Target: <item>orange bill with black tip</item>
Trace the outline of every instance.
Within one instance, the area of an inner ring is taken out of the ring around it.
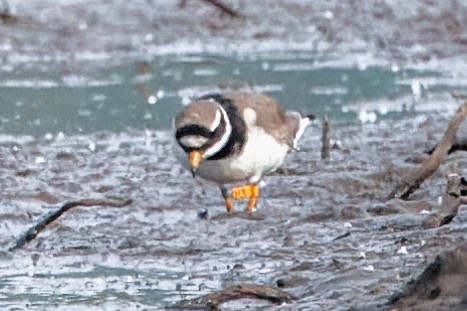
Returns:
[[[203,152],[199,150],[194,150],[189,153],[189,162],[192,172],[193,176],[195,176],[196,169],[198,168],[202,160],[203,156]]]

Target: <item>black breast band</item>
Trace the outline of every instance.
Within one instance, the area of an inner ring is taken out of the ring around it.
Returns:
[[[226,158],[233,155],[237,154],[242,151],[246,141],[246,125],[237,108],[233,103],[231,99],[225,97],[221,94],[210,94],[202,96],[198,99],[205,100],[212,99],[219,103],[226,112],[230,122],[232,130],[230,137],[225,146],[218,152],[212,156],[206,159],[208,160],[218,160]]]

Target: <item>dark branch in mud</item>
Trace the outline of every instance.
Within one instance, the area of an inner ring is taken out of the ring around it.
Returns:
[[[240,13],[239,13],[230,7],[220,1],[216,0],[202,0],[214,6],[220,10],[221,11],[227,14],[232,17],[238,18],[241,17]]]
[[[171,307],[172,309],[193,310],[218,310],[218,306],[222,303],[233,300],[252,298],[266,300],[274,304],[291,303],[296,299],[289,294],[279,289],[261,285],[253,284],[242,284],[240,285],[234,286],[191,300],[182,301]]]
[[[119,207],[123,207],[128,205],[132,203],[132,200],[128,199],[83,199],[81,200],[68,202],[63,205],[59,208],[44,215],[42,217],[38,222],[24,233],[9,250],[10,251],[20,248],[32,240],[51,223],[56,220],[62,215],[66,212],[75,207],[79,206],[83,207],[102,206]]]
[[[331,149],[330,142],[330,138],[329,134],[330,130],[330,123],[327,114],[324,116],[324,120],[322,134],[322,141],[321,158],[324,159],[329,159],[330,155],[330,147]]]
[[[446,130],[442,139],[433,152],[422,164],[420,168],[408,172],[395,187],[393,191],[386,197],[387,200],[392,199],[397,197],[406,200],[414,191],[418,189],[425,179],[432,175],[438,168],[445,158],[452,146],[458,129],[464,120],[467,114],[467,102],[465,102],[458,110],[456,114],[449,124],[447,130]]]
[[[352,234],[350,233],[352,232],[348,231],[343,234],[332,239],[331,241],[336,241],[350,236]]]
[[[4,22],[5,23],[10,23],[10,24],[14,23],[18,21],[18,17],[12,14],[11,11],[9,4],[6,0],[4,0],[3,3],[3,8],[4,9],[0,10],[0,21]]]

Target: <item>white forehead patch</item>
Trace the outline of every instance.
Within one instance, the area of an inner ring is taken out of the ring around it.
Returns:
[[[216,110],[216,113],[215,118],[209,129],[210,129],[211,133],[212,132],[219,126],[221,119],[222,114],[221,113],[219,110]]]
[[[180,138],[179,141],[183,146],[190,148],[200,148],[207,143],[208,139],[208,138],[202,136],[196,135],[188,135]]]
[[[256,124],[257,116],[256,112],[252,109],[250,108],[246,108],[243,113],[243,116],[246,123],[250,125],[254,125]]]

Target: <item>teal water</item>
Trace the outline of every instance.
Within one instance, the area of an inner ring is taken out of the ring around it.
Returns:
[[[173,116],[192,97],[216,90],[220,87],[238,87],[267,93],[277,99],[288,108],[322,116],[325,112],[337,123],[357,123],[362,103],[380,102],[371,107],[379,118],[400,116],[404,105],[412,105],[412,84],[417,81],[431,81],[430,92],[448,92],[455,89],[466,89],[466,85],[450,84],[437,85],[436,81],[443,74],[432,70],[401,69],[393,66],[341,66],[331,59],[316,59],[313,55],[292,53],[283,55],[224,56],[212,55],[171,55],[161,56],[147,62],[131,61],[122,65],[103,69],[90,69],[94,64],[88,64],[84,70],[79,68],[71,73],[57,64],[44,62],[0,72],[0,131],[5,134],[43,136],[62,132],[66,134],[91,133],[102,131],[120,132],[129,129],[170,129]]]

